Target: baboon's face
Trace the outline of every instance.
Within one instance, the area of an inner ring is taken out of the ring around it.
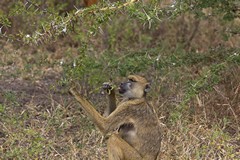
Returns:
[[[119,93],[123,95],[123,97],[130,98],[130,99],[135,98],[142,98],[144,96],[146,87],[147,87],[147,83],[142,83],[144,82],[137,81],[137,79],[128,78],[130,79],[126,82],[121,83],[119,87]]]

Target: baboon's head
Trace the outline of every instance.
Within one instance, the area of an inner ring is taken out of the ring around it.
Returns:
[[[126,82],[121,83],[119,87],[119,93],[123,95],[123,97],[131,99],[137,98],[141,98],[146,95],[146,94],[149,90],[150,89],[150,85],[149,84],[145,78],[137,75],[129,75],[128,77],[128,81]]]

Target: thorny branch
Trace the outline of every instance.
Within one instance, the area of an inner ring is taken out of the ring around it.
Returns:
[[[132,5],[140,0],[131,0],[127,2],[116,6],[112,6],[101,8],[91,8],[77,9],[77,11],[73,14],[68,14],[67,17],[62,17],[62,22],[58,23],[54,20],[50,22],[46,25],[51,26],[47,28],[43,26],[42,27],[42,31],[36,31],[31,35],[27,35],[20,37],[16,35],[7,35],[5,31],[5,33],[0,32],[0,37],[8,39],[6,40],[8,41],[12,41],[16,40],[21,41],[20,39],[24,40],[27,43],[31,43],[40,44],[45,42],[45,41],[50,39],[56,36],[63,34],[67,31],[67,27],[71,25],[77,18],[83,15],[86,16],[86,15],[91,13],[108,11],[112,10],[116,10]],[[36,4],[30,0],[26,0],[26,2],[24,5],[27,10],[32,7],[35,7],[36,9],[35,11],[41,10],[45,12],[50,14],[49,17],[50,17],[54,15],[53,13],[48,11],[47,9],[43,8],[37,4]]]

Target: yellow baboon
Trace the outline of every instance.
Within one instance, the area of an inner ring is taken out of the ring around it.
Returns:
[[[130,75],[127,82],[121,83],[119,87],[119,92],[123,97],[123,101],[121,101],[119,105],[105,117],[101,116],[88,101],[84,98],[73,88],[70,89],[70,92],[75,96],[76,100],[80,103],[83,110],[85,110],[88,115],[103,134],[105,135],[110,133],[110,136],[108,140],[108,155],[110,160],[155,160],[159,154],[161,141],[161,136],[159,124],[157,116],[154,112],[153,108],[148,103],[146,99],[146,95],[150,87],[146,79],[140,76],[136,75]],[[106,88],[109,86],[105,86]]]

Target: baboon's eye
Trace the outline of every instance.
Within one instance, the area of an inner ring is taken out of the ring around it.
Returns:
[[[137,82],[133,79],[128,79],[129,82]]]

